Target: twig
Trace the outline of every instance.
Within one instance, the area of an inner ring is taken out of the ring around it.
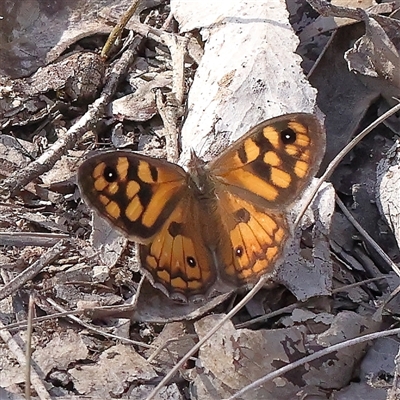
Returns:
[[[110,51],[114,43],[118,37],[120,37],[123,30],[128,22],[134,14],[138,7],[140,0],[134,0],[128,10],[125,12],[111,32],[102,50],[101,55],[102,59],[107,59]]]
[[[0,320],[0,337],[5,344],[6,344],[21,366],[24,367],[27,361],[24,353],[22,349],[20,344],[18,344],[14,337],[7,331],[1,328],[6,328]],[[36,370],[33,368],[30,375],[31,377],[31,383],[37,394],[41,400],[51,400],[51,397]]]
[[[120,80],[125,76],[137,53],[137,49],[142,42],[142,38],[136,37],[132,44],[122,55],[111,71],[109,77],[100,97],[92,105],[77,123],[76,123],[43,154],[37,159],[24,168],[17,171],[0,184],[0,195],[6,198],[12,196],[27,184],[52,168],[55,164],[67,150],[72,149],[75,145],[82,137],[100,118],[104,113],[104,108],[110,102]]]
[[[167,159],[169,161],[175,163],[177,162],[179,155],[178,132],[176,112],[177,108],[170,104],[167,104],[168,101],[164,102],[162,93],[160,89],[156,89],[156,102],[157,108],[164,125],[166,145]]]
[[[259,379],[237,392],[227,400],[233,400],[239,398],[249,391],[253,390],[278,377],[298,367],[306,364],[335,352],[351,346],[367,342],[368,341],[389,336],[400,334],[400,328],[381,332],[377,332],[348,340],[328,347],[287,365],[274,371]]]
[[[123,342],[130,345],[134,345],[150,349],[156,349],[156,346],[149,345],[142,342],[140,342],[119,336],[108,333],[102,330],[97,328],[92,325],[85,322],[78,318],[74,315],[67,313],[66,317],[77,323],[87,329],[99,335],[116,340]],[[57,310],[62,312],[66,312],[66,310],[50,298],[47,298],[47,301]],[[86,309],[86,314],[88,311]]]
[[[336,194],[336,202],[343,213],[347,218],[363,237],[375,250],[382,258],[392,269],[400,278],[400,270],[397,266],[384,251],[376,242],[362,227],[355,219],[352,215],[347,209],[339,197]]]
[[[52,262],[56,259],[62,254],[66,251],[69,245],[69,240],[62,240],[51,248],[29,267],[21,273],[0,289],[0,300],[2,300],[13,293],[19,288],[39,273],[41,269]]]
[[[50,247],[60,242],[61,239],[68,239],[70,236],[66,234],[40,233],[42,232],[0,232],[0,241],[1,245],[6,246],[11,246],[22,247],[31,246]]]
[[[33,322],[32,324],[34,305],[34,300],[32,294],[30,294],[28,308],[28,321],[27,330],[26,355],[26,370],[25,375],[26,373],[25,384],[25,396],[27,400],[31,400],[31,370],[32,348],[32,340]]]
[[[152,400],[159,392],[172,378],[176,373],[186,362],[193,354],[197,352],[200,348],[213,334],[219,330],[222,325],[229,320],[248,303],[251,299],[265,284],[266,278],[261,278],[253,288],[232,310],[212,329],[194,346],[185,354],[182,358],[167,374],[145,400]]]

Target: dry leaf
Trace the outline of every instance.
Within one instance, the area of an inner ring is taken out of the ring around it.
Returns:
[[[397,140],[384,159],[382,159],[377,168],[377,180],[376,195],[377,201],[381,214],[394,234],[396,238],[398,246],[400,247],[400,205],[399,201],[400,197],[400,142]]]
[[[331,327],[316,335],[308,331],[305,325],[295,325],[291,328],[252,331],[247,329],[236,330],[230,322],[225,323],[219,331],[202,346],[199,352],[199,363],[194,376],[194,383],[199,400],[210,398],[223,398],[228,397],[243,387],[275,370],[327,346],[374,331],[380,326],[370,318],[362,317],[355,313],[345,311],[334,317]],[[363,355],[366,344],[361,344],[338,351],[330,357],[316,360],[264,384],[255,391],[249,392],[241,398],[246,399],[262,398],[266,400],[285,399],[293,399],[306,388],[322,395],[325,390],[337,389],[349,383],[353,369]],[[195,324],[196,331],[201,339],[222,317],[214,315],[205,317]],[[315,314],[316,321],[324,327],[330,321]],[[313,314],[308,314],[307,318],[312,320]]]

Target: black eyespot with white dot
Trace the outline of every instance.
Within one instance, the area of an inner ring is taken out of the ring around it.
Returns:
[[[105,180],[110,183],[115,182],[118,178],[118,174],[115,168],[108,166],[106,166],[104,170],[103,175]]]
[[[240,258],[241,257],[242,257],[244,253],[243,248],[242,246],[238,246],[237,248],[236,246],[235,253],[236,257]]]
[[[197,266],[197,263],[194,257],[190,256],[188,256],[187,258],[186,256],[186,261],[189,267],[193,268]]]
[[[290,128],[285,128],[287,129],[283,129],[280,133],[280,137],[282,141],[282,143],[286,145],[289,144],[293,144],[296,140],[296,132]]]

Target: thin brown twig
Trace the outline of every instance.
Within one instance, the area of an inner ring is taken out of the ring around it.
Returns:
[[[38,274],[41,269],[55,260],[68,249],[69,244],[69,240],[62,240],[51,248],[29,267],[14,278],[0,289],[0,301],[13,293],[28,281]]]
[[[107,59],[110,51],[114,43],[121,34],[123,30],[137,9],[140,2],[140,0],[134,0],[131,5],[128,9],[123,15],[118,22],[111,32],[101,52],[101,56],[103,59]]]
[[[156,349],[156,346],[149,345],[141,342],[135,341],[130,339],[115,335],[109,333],[97,328],[92,325],[85,322],[70,313],[66,313],[66,317],[77,323],[87,329],[99,335],[132,345],[139,346],[150,349]],[[47,298],[47,301],[57,310],[64,313],[66,310],[50,298]]]
[[[165,134],[167,161],[175,163],[178,161],[179,148],[178,135],[178,131],[176,113],[176,108],[172,105],[167,104],[168,100],[164,102],[162,93],[160,89],[157,89],[156,94],[156,103],[158,111],[163,122]]]
[[[336,202],[343,213],[351,223],[363,237],[375,250],[382,258],[392,269],[400,278],[400,270],[397,266],[384,251],[376,242],[363,228],[356,220],[348,210],[339,197],[336,194]]]
[[[25,376],[26,374],[25,383],[25,396],[27,400],[31,400],[31,370],[32,348],[32,341],[33,323],[32,323],[34,307],[34,299],[31,293],[29,297],[28,312],[27,337],[26,348],[25,353],[26,351],[26,365]]]
[[[24,353],[21,347],[21,344],[16,341],[16,335],[12,336],[7,330],[0,329],[0,338],[8,347],[10,351],[15,357],[20,366],[24,367],[27,361]],[[30,374],[32,385],[38,396],[40,400],[51,400],[51,397],[46,388],[40,377],[33,367]],[[0,328],[4,328],[3,324],[0,320]]]

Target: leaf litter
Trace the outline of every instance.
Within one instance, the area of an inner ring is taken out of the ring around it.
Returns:
[[[35,174],[0,204],[1,281],[3,286],[34,263],[43,260],[39,270],[26,282],[17,282],[13,293],[0,298],[0,315],[3,326],[0,356],[0,397],[17,398],[23,394],[26,381],[20,348],[25,340],[27,294],[35,293],[36,317],[32,338],[34,368],[51,397],[145,399],[160,380],[197,340],[202,338],[240,298],[227,295],[204,304],[179,305],[164,297],[147,282],[141,282],[134,246],[89,213],[76,188],[75,171],[89,149],[110,147],[114,126],[120,122],[124,146],[154,155],[167,154],[164,143],[171,143],[157,104],[156,89],[160,88],[166,110],[174,110],[175,125],[181,127],[182,164],[191,147],[209,159],[257,122],[282,113],[314,110],[315,103],[325,115],[328,143],[323,169],[360,128],[393,105],[399,94],[399,66],[398,12],[373,2],[332,2],[338,9],[326,7],[323,19],[305,2],[289,2],[291,28],[283,31],[279,24],[290,27],[285,3],[277,0],[270,3],[272,25],[250,16],[268,15],[268,10],[252,4],[197,2],[171,0],[146,2],[127,27],[136,35],[135,59],[102,113],[61,157],[45,165],[46,174]],[[286,262],[279,270],[279,284],[260,291],[250,303],[194,354],[157,398],[227,398],[266,374],[324,347],[368,333],[380,331],[394,323],[398,308],[396,300],[383,303],[400,279],[333,205],[333,189],[329,184],[312,206],[289,248]],[[30,1],[0,10],[3,18],[2,34],[13,31],[9,46],[0,49],[2,62],[0,82],[0,150],[1,178],[9,181],[63,138],[100,95],[121,55],[117,51],[106,64],[98,55],[106,35],[131,2],[80,1],[68,6],[57,5],[50,16],[38,1]],[[355,148],[330,177],[336,192],[354,216],[395,263],[399,263],[398,183],[398,122],[394,115]],[[242,398],[291,399],[298,397],[388,399],[396,396],[398,340],[396,336],[347,348],[296,369],[258,387]],[[74,238],[55,259],[50,258],[55,244],[64,236]],[[44,398],[42,387],[32,378],[32,398]],[[65,313],[51,318],[52,313],[75,312],[80,318],[67,319]],[[385,306],[382,320],[376,313],[379,306]],[[249,37],[243,23],[252,21]],[[369,278],[386,278],[360,284]]]

